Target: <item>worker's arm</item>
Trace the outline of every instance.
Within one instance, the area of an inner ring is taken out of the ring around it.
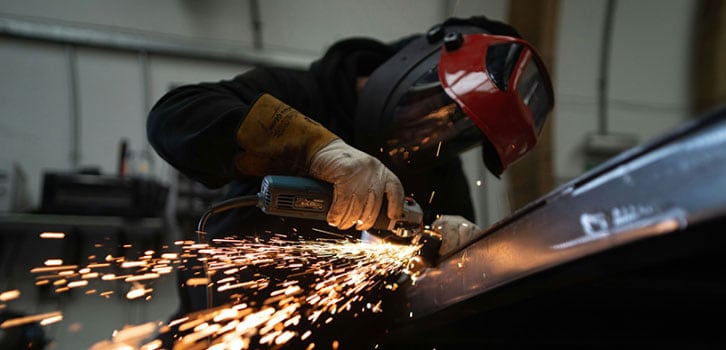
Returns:
[[[310,78],[303,72],[280,69],[255,68],[230,80],[214,82],[184,85],[171,90],[156,102],[149,114],[147,121],[147,136],[150,143],[163,159],[187,176],[212,188],[220,187],[243,176],[236,168],[235,159],[239,151],[239,146],[236,141],[236,131],[242,121],[246,116],[250,107],[260,94],[266,92],[278,97],[299,108],[306,110],[311,100],[310,93],[316,91],[311,86]]]
[[[237,130],[236,139],[240,147],[236,160],[236,169],[243,174],[262,177],[271,174],[294,175],[307,175],[333,184],[334,188],[333,200],[327,218],[328,223],[341,229],[347,229],[354,226],[360,230],[369,229],[374,223],[380,211],[385,197],[389,202],[387,215],[391,219],[401,218],[404,197],[403,188],[398,178],[377,159],[350,146],[324,127],[278,99],[268,94],[264,94],[253,103],[246,117]]]
[[[149,139],[154,148],[164,159],[189,177],[211,187],[218,187],[236,179],[257,178],[267,175],[287,175],[310,176],[332,183],[335,189],[333,202],[327,218],[329,223],[342,229],[354,226],[362,230],[369,228],[373,223],[382,205],[383,196],[400,205],[388,205],[388,218],[398,219],[402,213],[403,189],[397,177],[376,159],[349,146],[324,127],[273,95],[275,93],[294,101],[296,105],[303,106],[311,99],[306,94],[308,90],[300,76],[291,77],[289,71],[257,69],[233,80],[185,86],[172,91],[159,100],[150,113],[147,126]]]

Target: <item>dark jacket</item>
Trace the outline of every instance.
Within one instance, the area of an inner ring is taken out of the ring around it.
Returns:
[[[155,104],[148,118],[148,138],[159,155],[185,175],[211,188],[230,185],[228,197],[255,194],[259,191],[261,178],[242,175],[235,168],[234,157],[240,150],[235,140],[235,134],[249,107],[261,93],[269,93],[321,124],[353,146],[353,122],[356,106],[356,76],[366,76],[394,52],[394,47],[370,39],[356,38],[341,41],[330,48],[323,58],[316,62],[306,71],[283,68],[263,67],[254,68],[229,80],[183,86],[170,91]],[[432,222],[437,214],[460,214],[474,221],[473,208],[466,179],[459,160],[455,159],[442,166],[413,174],[403,169],[392,169],[402,182],[407,195],[411,195],[424,209],[427,223]],[[268,216],[256,208],[247,208],[218,214],[209,219],[209,232],[212,236],[235,233],[251,234],[276,233],[290,233],[292,226],[303,232],[300,228],[310,225],[330,230],[326,224],[318,222],[311,223]]]

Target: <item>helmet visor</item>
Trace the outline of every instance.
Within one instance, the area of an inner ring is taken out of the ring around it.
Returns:
[[[517,91],[522,100],[532,114],[534,125],[539,135],[545,122],[547,114],[552,107],[550,102],[554,99],[550,95],[547,89],[547,84],[541,73],[539,68],[535,61],[530,59],[525,66],[517,88]]]
[[[455,101],[448,96],[439,83],[437,67],[433,67],[418,79],[399,100],[394,110],[393,124],[383,150],[395,165],[422,168],[434,166],[452,158],[460,153],[481,143],[483,138],[483,134],[471,119],[467,117]]]

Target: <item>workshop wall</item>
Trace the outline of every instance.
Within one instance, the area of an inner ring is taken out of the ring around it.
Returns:
[[[160,96],[173,85],[228,78],[253,66],[255,61],[266,60],[294,66],[305,66],[337,39],[351,35],[364,35],[387,40],[420,31],[452,14],[463,17],[482,13],[494,19],[507,20],[507,0],[465,1],[425,0],[387,1],[284,0],[258,1],[261,29],[258,36],[252,29],[251,1],[223,0],[193,1],[169,0],[99,0],[91,2],[80,0],[0,0],[0,166],[18,163],[25,172],[30,208],[39,204],[43,172],[49,169],[70,171],[85,167],[96,167],[106,174],[116,174],[120,140],[127,139],[134,154],[146,152],[150,164],[149,175],[168,181],[175,173],[150,150],[144,133],[146,113]],[[686,92],[693,13],[697,2],[688,0],[617,1],[611,47],[608,99],[610,132],[633,134],[641,143],[671,128],[690,117]],[[554,76],[557,103],[553,115],[555,176],[561,184],[585,170],[585,144],[587,133],[598,130],[597,87],[605,0],[560,0]],[[108,336],[120,326],[148,321],[170,313],[176,301],[172,281],[161,285],[153,304],[110,303],[113,310],[87,321],[85,331],[68,333],[67,324],[49,329],[61,349],[80,349]],[[499,181],[487,173],[480,163],[478,149],[464,156],[481,226],[491,224],[509,213],[505,176]],[[43,311],[48,305],[62,307],[74,321],[110,308],[108,303],[88,303],[83,297],[49,301],[38,294],[23,310],[30,313]],[[0,292],[11,285],[23,285],[27,266],[22,266],[3,276]],[[32,252],[35,247],[18,242],[18,252]],[[4,254],[2,264],[14,263]]]
[[[249,68],[244,53],[257,52],[255,58],[295,66],[305,66],[337,39],[352,35],[362,35],[388,40],[419,31],[453,13],[460,16],[483,13],[497,19],[506,18],[506,1],[456,1],[346,2],[326,1],[304,2],[287,1],[259,2],[260,36],[253,34],[249,1],[207,1],[203,4],[191,1],[106,1],[91,2],[13,1],[4,0],[0,14],[6,32],[22,34],[0,37],[3,62],[0,71],[3,75],[0,111],[5,120],[4,134],[0,136],[0,146],[13,151],[2,155],[4,165],[17,161],[25,172],[30,205],[39,205],[42,185],[42,173],[48,169],[72,170],[84,167],[98,167],[103,173],[112,174],[117,171],[118,150],[121,139],[127,139],[134,154],[150,155],[150,173],[164,179],[169,178],[172,172],[149,148],[143,131],[146,111],[170,86],[190,82],[228,78]],[[240,52],[244,54],[213,60],[172,54],[162,55],[134,50],[135,45],[180,44],[186,47],[196,47],[200,50]],[[475,151],[468,156],[469,173],[478,174],[483,172]],[[477,196],[477,206],[488,200],[495,207],[497,200]],[[104,47],[103,40],[117,44]],[[89,45],[78,45],[77,41],[93,43]],[[51,69],[51,75],[38,73]],[[320,17],[320,13],[339,14]],[[39,36],[43,41],[28,40]],[[494,189],[504,185],[492,183]],[[412,14],[402,17],[396,14]]]
[[[697,1],[681,0],[660,1],[648,0],[644,1],[615,1],[607,81],[607,133],[631,136],[640,144],[674,127],[690,117],[688,87]],[[556,44],[556,65],[555,69],[556,107],[554,122],[555,176],[562,183],[586,171],[586,142],[588,134],[599,131],[598,91],[603,25],[607,0],[561,0],[559,26]]]
[[[131,173],[142,173],[167,181],[176,176],[174,171],[153,153],[145,138],[145,116],[156,100],[171,87],[182,84],[225,79],[245,71],[261,60],[292,66],[306,66],[337,39],[352,35],[363,35],[388,40],[422,30],[454,13],[459,16],[484,13],[495,19],[506,19],[505,0],[475,1],[412,0],[408,1],[259,1],[259,20],[262,26],[258,36],[253,32],[250,1],[225,0],[201,1],[82,1],[0,0],[0,98],[0,166],[9,168],[15,163],[23,170],[28,203],[17,210],[33,210],[41,204],[42,174],[47,171],[73,171],[85,168],[96,168],[103,174],[117,174],[120,141],[127,140],[134,158],[145,152],[149,169],[132,167]],[[17,237],[15,232],[2,232],[0,291],[19,288],[24,294],[10,305],[12,309],[28,314],[60,310],[65,321],[43,328],[57,349],[82,349],[111,336],[113,331],[124,326],[165,319],[177,305],[173,276],[155,283],[153,299],[147,301],[126,300],[122,297],[100,298],[71,293],[57,297],[34,287],[29,268],[42,265],[46,258],[62,258],[68,263],[88,256],[98,250],[133,244],[128,256],[137,256],[143,240],[110,232],[85,232],[59,244],[38,244],[36,235]],[[497,196],[504,192],[503,182],[496,180],[475,198],[480,213],[486,206],[498,207]],[[478,151],[467,153],[467,171],[476,182],[483,172]],[[161,243],[168,243],[178,235],[168,234]]]

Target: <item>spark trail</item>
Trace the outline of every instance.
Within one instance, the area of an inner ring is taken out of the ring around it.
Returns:
[[[244,349],[266,347],[277,348],[293,342],[313,349],[316,332],[321,332],[339,317],[354,318],[363,313],[382,312],[381,292],[399,288],[394,279],[404,271],[409,258],[413,257],[420,247],[413,245],[380,244],[349,240],[290,240],[282,236],[266,240],[254,239],[218,239],[210,245],[187,241],[176,242],[182,253],[146,251],[136,259],[108,256],[100,259],[91,255],[87,265],[64,265],[62,261],[48,259],[43,266],[32,269],[38,286],[50,286],[57,293],[64,293],[74,289],[110,298],[118,288],[104,288],[104,283],[115,282],[127,283],[128,290],[124,296],[128,299],[150,299],[153,294],[153,282],[179,269],[188,269],[187,262],[199,262],[204,268],[189,273],[191,277],[182,283],[208,289],[214,305],[167,323],[151,323],[123,329],[114,333],[112,340],[98,342],[92,349],[111,349],[123,344],[142,349],[158,349],[161,344],[158,338],[149,342],[148,338],[155,333],[173,332],[175,336],[174,349]]]
[[[266,243],[242,240],[214,240],[215,247],[199,247],[208,268],[209,284],[215,297],[221,297],[225,305],[177,321],[181,331],[192,330],[177,340],[176,349],[197,349],[200,342],[211,341],[211,348],[246,348],[259,345],[282,345],[293,339],[304,342],[320,326],[331,322],[340,313],[381,312],[381,300],[375,296],[377,291],[398,288],[389,278],[402,272],[408,259],[416,253],[419,247],[387,244],[372,244],[335,240],[303,241],[292,242],[274,239]]]

